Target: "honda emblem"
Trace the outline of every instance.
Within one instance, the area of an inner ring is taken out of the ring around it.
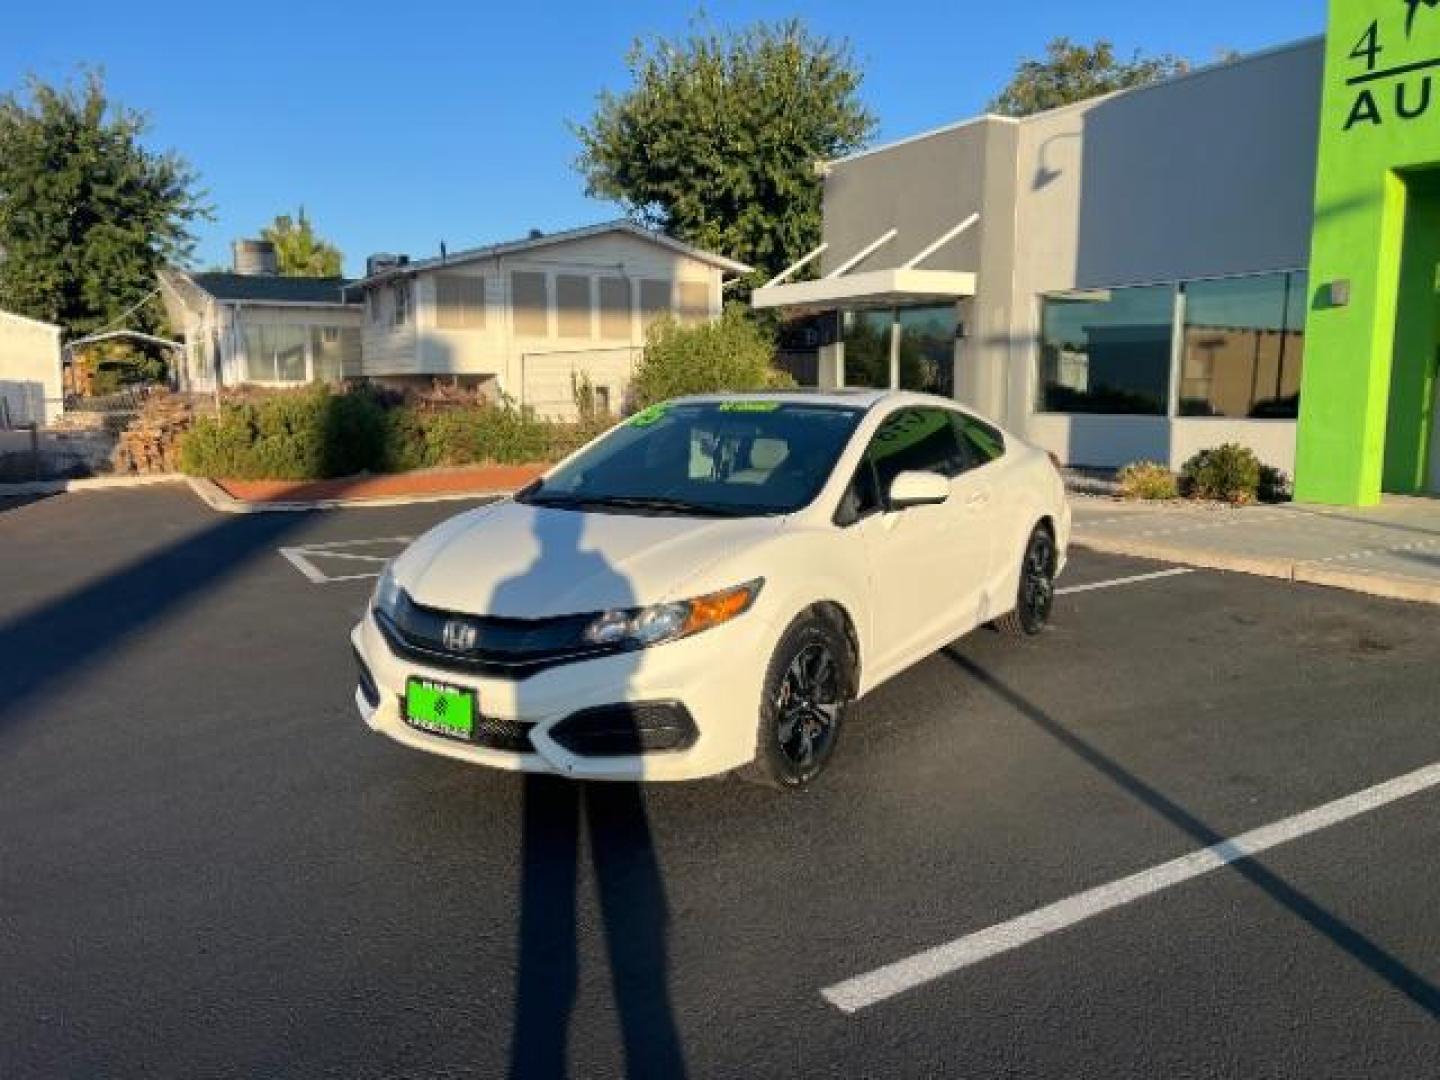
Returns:
[[[442,641],[446,649],[453,652],[467,652],[473,649],[476,643],[478,634],[475,626],[462,620],[453,619],[445,622],[442,633]]]

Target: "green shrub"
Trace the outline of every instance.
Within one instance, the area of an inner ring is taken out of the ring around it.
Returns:
[[[1227,444],[1201,451],[1185,462],[1181,472],[1183,492],[1187,497],[1246,504],[1256,500],[1261,478],[1261,464],[1251,450],[1238,444]]]
[[[561,425],[538,419],[528,411],[504,405],[482,405],[440,409],[406,405],[392,410],[385,418],[385,447],[380,466],[389,471],[440,466],[453,466],[488,463],[517,464],[544,462],[557,457],[557,444],[563,444],[563,434],[575,425]]]
[[[1117,478],[1122,496],[1129,499],[1148,500],[1168,500],[1179,498],[1179,480],[1165,465],[1148,461],[1141,461],[1127,465],[1119,471]]]
[[[225,402],[218,416],[199,418],[180,444],[180,466],[189,474],[236,479],[316,479],[373,471],[397,472],[430,467],[481,464],[527,464],[558,460],[604,429],[606,422],[597,418],[570,424],[548,422],[512,405],[468,404],[449,406],[404,402],[364,387],[337,390],[316,384],[301,390],[275,392]]]
[[[429,452],[424,421],[425,412],[413,406],[405,405],[390,409],[384,416],[383,447],[380,462],[381,472],[402,472],[427,467],[432,463],[428,460]]]
[[[1291,478],[1282,470],[1262,463],[1260,467],[1260,476],[1257,494],[1260,501],[1268,503],[1278,503],[1289,502],[1293,497],[1293,484]]]
[[[722,391],[745,391],[794,385],[789,376],[774,367],[774,342],[739,306],[730,306],[719,321],[691,327],[682,326],[672,318],[660,318],[648,330],[645,348],[630,386],[634,406],[641,407],[688,394]]]
[[[302,390],[225,403],[217,416],[199,418],[181,446],[181,468],[189,474],[244,479],[309,479],[347,475],[375,467],[381,456],[384,431],[383,413],[378,402],[365,391],[335,393],[319,385]]]

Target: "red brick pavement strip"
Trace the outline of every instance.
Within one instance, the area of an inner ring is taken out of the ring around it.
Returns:
[[[400,499],[442,495],[487,494],[518,489],[544,472],[549,466],[537,465],[502,465],[424,470],[398,474],[368,475],[311,481],[246,480],[221,479],[214,482],[228,494],[239,501],[256,504],[331,502],[363,502],[375,499]]]

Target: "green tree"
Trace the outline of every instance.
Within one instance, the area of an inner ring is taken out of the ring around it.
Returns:
[[[1127,60],[1117,57],[1112,42],[1101,39],[1090,45],[1073,42],[1068,37],[1058,37],[1049,42],[1044,59],[1027,58],[1020,63],[1012,80],[990,105],[990,111],[1006,116],[1021,117],[1152,82],[1190,70],[1188,61],[1170,54],[1146,58],[1138,50]]]
[[[108,99],[100,73],[88,71],[79,85],[51,86],[31,76],[20,91],[0,98],[0,307],[64,326],[71,335],[87,333],[120,317],[156,290],[156,272],[163,263],[185,261],[194,248],[191,224],[209,216],[190,167],[174,153],[149,150],[141,141],[149,126],[146,117]],[[132,327],[158,329],[162,317],[158,304],[146,303],[125,318]]]
[[[822,186],[815,164],[858,150],[874,130],[874,118],[857,97],[862,75],[846,42],[811,35],[798,20],[720,31],[699,26],[682,40],[635,41],[626,59],[633,85],[623,93],[602,92],[589,124],[572,126],[583,147],[577,162],[591,196],[619,202],[633,219],[685,241],[742,260],[757,268],[750,285],[776,273],[819,243]]]
[[[330,278],[341,276],[343,257],[339,249],[321,238],[315,231],[302,205],[295,219],[285,215],[277,215],[272,224],[262,229],[262,237],[275,245],[279,271],[283,276]]]

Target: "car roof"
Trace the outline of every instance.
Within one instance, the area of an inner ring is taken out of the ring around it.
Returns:
[[[867,411],[882,403],[940,405],[959,409],[959,403],[947,398],[906,391],[865,388],[843,388],[827,389],[804,388],[784,390],[716,393],[692,395],[676,399],[677,402],[695,403],[699,404],[740,400],[773,401],[785,403],[829,405],[860,409]]]

